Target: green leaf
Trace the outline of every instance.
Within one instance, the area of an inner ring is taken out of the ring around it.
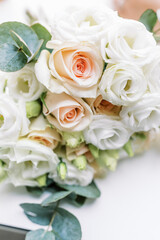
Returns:
[[[25,240],[55,240],[55,236],[53,232],[54,231],[48,232],[47,232],[43,229],[39,229],[37,230],[28,232],[26,236]]]
[[[35,31],[37,35],[40,40],[42,39],[44,40],[42,45],[39,51],[39,52],[36,57],[37,58],[39,57],[40,53],[43,49],[48,49],[46,48],[46,44],[50,39],[51,41],[52,36],[48,30],[42,25],[40,23],[36,23],[31,26],[34,31]]]
[[[16,33],[13,31],[10,32],[12,39],[13,37],[13,40],[17,43],[18,47],[22,49],[25,54],[30,57],[31,57],[32,53],[30,51],[28,47],[21,37]]]
[[[55,218],[52,225],[54,233],[55,233],[56,239],[57,240],[81,240],[82,236],[81,227],[79,222],[77,218],[69,212],[62,208],[58,208],[56,213]]]
[[[145,11],[141,16],[139,20],[139,21],[143,23],[150,32],[152,32],[154,27],[156,24],[157,20],[157,16],[156,12],[151,9],[149,9]]]
[[[71,192],[72,191],[59,191],[61,192],[57,192],[53,194],[47,198],[42,202],[42,206],[46,206],[50,204],[54,203],[68,196]]]
[[[77,207],[82,207],[84,204],[86,200],[86,198],[82,196],[80,196],[74,193],[71,193],[67,198],[67,199],[69,202]]]
[[[43,188],[37,187],[31,187],[27,186],[26,188],[28,192],[38,197],[40,197],[41,196],[43,192]]]
[[[27,62],[27,58],[26,55],[15,46],[7,43],[0,45],[0,70],[7,72],[12,72],[17,71],[25,66]]]
[[[53,205],[49,207],[44,207],[39,204],[25,203],[24,203],[20,205],[23,209],[25,214],[28,218],[28,219],[34,223],[44,226],[50,225],[49,224],[53,214],[53,212],[56,206]]]
[[[83,187],[84,186],[74,185],[67,185],[59,184],[57,185],[64,189],[70,191],[71,191],[78,195],[88,198],[92,198],[94,199],[100,197],[100,190],[99,190],[94,182],[93,181],[90,185]]]

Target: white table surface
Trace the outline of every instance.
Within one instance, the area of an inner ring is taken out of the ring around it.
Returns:
[[[102,193],[101,198],[94,202],[90,202],[88,201],[86,205],[80,209],[66,205],[67,209],[77,216],[81,223],[83,234],[82,240],[160,240],[160,156],[160,152],[157,150],[152,150],[141,156],[139,156],[132,159],[121,161],[115,173],[110,173],[106,179],[96,181]],[[5,186],[0,184],[0,224],[5,224],[30,229],[36,229],[40,227],[32,223],[26,218],[18,204],[25,202],[40,202],[42,200],[29,195],[24,188],[15,188],[11,185]],[[44,0],[6,0],[0,4],[0,22],[11,20],[15,20],[24,21],[24,11],[25,7],[31,8],[31,10],[37,12],[40,4],[47,14],[52,14],[51,3],[54,8],[54,10],[61,9],[61,7],[73,3],[73,0]],[[81,0],[81,4],[91,4],[96,3],[109,4],[111,7],[111,1],[107,0]],[[75,5],[80,1],[74,1]]]

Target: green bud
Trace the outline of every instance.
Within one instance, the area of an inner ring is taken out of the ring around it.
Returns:
[[[86,157],[83,155],[82,156],[78,156],[74,161],[73,159],[73,164],[80,170],[85,170],[86,169],[87,161]]]
[[[99,149],[95,146],[91,144],[89,144],[88,147],[91,153],[96,160],[99,156]]]
[[[7,173],[5,169],[4,168],[5,164],[1,161],[0,162],[0,182],[1,182],[7,177]]]
[[[41,105],[39,101],[32,101],[30,102],[26,102],[26,110],[27,118],[30,118],[39,116],[41,112]]]
[[[0,128],[2,126],[4,122],[4,118],[3,115],[0,114]]]
[[[84,137],[82,132],[63,132],[62,134],[63,138],[66,143],[66,145],[70,147],[71,148],[75,148],[81,144],[83,141],[84,143]]]
[[[129,157],[133,157],[134,155],[134,153],[132,147],[131,140],[129,140],[123,147],[124,151],[125,150]]]
[[[57,172],[59,176],[61,179],[61,180],[65,180],[67,173],[67,167],[65,162],[60,162],[57,167]]]
[[[114,171],[116,169],[117,163],[118,158],[119,160],[119,155],[118,150],[103,150],[105,151],[100,150],[100,155],[98,161],[98,162],[101,166],[105,166],[108,167],[109,170]]]
[[[45,174],[41,176],[36,179],[36,180],[38,183],[40,187],[42,187],[46,186],[47,180],[47,174]]]

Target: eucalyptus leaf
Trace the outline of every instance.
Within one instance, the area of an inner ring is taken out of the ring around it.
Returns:
[[[44,40],[42,45],[39,51],[39,52],[36,57],[37,58],[39,57],[40,53],[43,49],[46,49],[46,44],[50,39],[51,41],[52,36],[48,30],[42,25],[40,23],[36,23],[31,26],[34,31],[35,31],[37,35],[40,40],[42,39]]]
[[[67,198],[67,199],[69,202],[77,207],[82,207],[84,204],[86,200],[86,197],[80,196],[74,193],[71,193]]]
[[[13,31],[10,32],[12,39],[13,37],[13,39],[17,44],[19,48],[23,50],[23,51],[27,56],[31,57],[32,54],[31,51],[30,51],[28,46],[27,45],[19,35]]]
[[[151,9],[149,9],[145,11],[141,16],[139,20],[139,21],[143,23],[150,32],[152,32],[155,25],[156,25],[157,21],[158,20],[157,15],[155,11]]]
[[[94,199],[100,197],[100,191],[94,182],[93,181],[90,185],[83,187],[84,186],[74,185],[67,185],[59,184],[57,185],[64,189],[70,191],[71,191],[77,194],[78,195],[88,198],[90,198]]]
[[[28,232],[26,236],[25,240],[55,240],[55,236],[53,232],[54,231],[47,232],[43,229],[39,229],[37,230]]]
[[[54,203],[62,199],[63,199],[68,196],[71,192],[72,191],[59,191],[61,192],[57,192],[48,197],[42,202],[42,206],[46,206],[50,204]]]
[[[39,204],[24,203],[20,205],[23,209],[25,214],[28,218],[28,219],[34,223],[44,226],[50,225],[49,224],[51,219],[53,215],[53,213],[56,207],[57,206],[53,205],[50,207],[44,207]]]
[[[56,213],[55,218],[52,225],[53,229],[54,234],[55,232],[56,240],[81,240],[82,236],[81,228],[80,224],[78,220],[74,215],[62,208],[58,208]]]
[[[40,197],[43,193],[44,192],[43,188],[37,187],[31,187],[27,186],[26,188],[28,192],[38,197]]]
[[[27,58],[25,54],[21,51],[19,51],[19,50],[16,46],[11,44],[6,43],[2,45],[0,45],[0,70],[3,71],[8,72],[12,72],[17,71],[25,66],[27,62]]]
[[[26,25],[22,23],[18,22],[6,22],[1,24],[0,25],[0,45],[4,44],[5,43],[14,44],[15,42],[12,37],[10,33],[11,33],[11,31],[15,32],[24,41],[32,53],[33,55],[37,50],[37,46],[39,42],[38,36],[37,35],[33,30],[33,29]]]

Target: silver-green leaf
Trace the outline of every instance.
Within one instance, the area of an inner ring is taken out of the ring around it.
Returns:
[[[59,191],[61,192],[57,192],[53,194],[47,198],[42,202],[42,206],[46,206],[50,204],[54,203],[66,197],[70,194],[71,194],[71,191]]]
[[[25,240],[55,240],[55,236],[53,232],[53,231],[48,232],[47,230],[47,232],[43,229],[39,229],[37,230],[28,232],[26,236]]]

